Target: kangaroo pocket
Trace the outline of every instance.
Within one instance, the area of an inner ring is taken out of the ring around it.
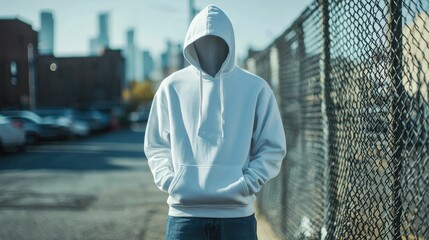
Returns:
[[[221,205],[225,206],[238,205],[248,205],[248,192],[244,180],[243,174],[240,166],[208,166],[186,165],[182,165],[172,182],[168,191],[170,195],[168,202],[171,205],[193,206],[202,205]]]

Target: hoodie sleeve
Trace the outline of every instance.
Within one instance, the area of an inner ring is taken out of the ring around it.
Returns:
[[[252,194],[259,192],[263,185],[268,181],[278,175],[280,170],[282,161],[286,154],[286,141],[281,117],[274,95],[271,90],[266,88],[262,92],[259,97],[256,108],[256,112],[252,142],[250,161],[248,168],[244,173],[245,178],[249,189],[249,193]]]
[[[174,176],[171,154],[170,131],[169,116],[167,106],[167,102],[160,88],[154,98],[145,133],[144,146],[145,155],[147,156],[149,166],[154,178],[154,182],[160,190],[167,192],[170,184]]]

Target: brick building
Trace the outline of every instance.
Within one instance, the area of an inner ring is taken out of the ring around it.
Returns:
[[[65,57],[43,56],[39,56],[38,73],[38,84],[39,88],[38,95],[38,105],[41,107],[87,107],[102,104],[116,105],[120,104],[122,91],[125,82],[125,61],[119,50],[106,50],[101,56],[79,57]]]
[[[56,57],[52,55],[38,55],[38,33],[28,24],[18,19],[0,19],[0,109],[33,109],[39,107],[67,107],[116,106],[120,104],[125,80],[125,61],[119,50],[105,50],[100,56],[78,57]]]
[[[0,105],[0,109],[8,109],[12,108],[25,109],[33,108],[36,104],[36,85],[37,81],[36,76],[37,55],[38,51],[38,33],[34,31],[30,25],[18,19],[0,19]]]

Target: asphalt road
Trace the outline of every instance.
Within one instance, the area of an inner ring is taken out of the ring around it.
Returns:
[[[0,240],[33,240],[104,239],[122,239],[151,240],[164,239],[165,223],[167,212],[167,206],[165,202],[167,196],[156,189],[143,152],[143,132],[123,129],[90,137],[85,139],[57,142],[30,147],[23,153],[9,153],[0,155]]]

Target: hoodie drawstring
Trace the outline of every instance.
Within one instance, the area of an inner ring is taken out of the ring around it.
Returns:
[[[221,135],[223,139],[224,137],[224,104],[224,98],[223,81],[223,72],[221,69],[220,78],[220,85],[219,89],[220,93],[220,97],[221,115]]]
[[[199,93],[200,97],[199,110],[198,129],[202,128],[201,127],[202,112],[203,96],[203,90],[202,73],[200,69],[199,74]]]

